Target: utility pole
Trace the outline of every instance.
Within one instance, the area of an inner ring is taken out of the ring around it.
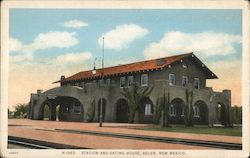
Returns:
[[[104,97],[104,38],[103,36],[102,55],[102,68],[101,83],[101,101],[100,110],[100,114],[99,127],[102,127],[103,117],[103,111]]]

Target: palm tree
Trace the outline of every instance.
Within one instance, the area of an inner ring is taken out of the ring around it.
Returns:
[[[133,83],[131,87],[132,88],[123,88],[123,91],[120,93],[127,99],[128,103],[128,110],[129,108],[128,115],[128,122],[130,123],[134,123],[134,120],[135,114],[139,108],[140,103],[141,101],[144,97],[148,97],[148,95],[152,92],[153,88],[154,87],[140,87],[136,85],[138,84]]]

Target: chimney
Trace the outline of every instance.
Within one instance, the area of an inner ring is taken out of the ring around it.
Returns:
[[[64,81],[65,80],[65,76],[63,74],[61,77],[61,81]]]
[[[41,94],[43,90],[42,89],[38,89],[37,92],[37,94]]]
[[[60,80],[61,84],[62,87],[63,85],[63,83],[61,82],[65,81],[65,77],[66,76],[62,75]]]

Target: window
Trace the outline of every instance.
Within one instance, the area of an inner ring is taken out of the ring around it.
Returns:
[[[176,115],[176,111],[173,104],[170,105],[170,111],[169,109],[170,113],[170,116],[175,116]]]
[[[128,76],[128,87],[132,86],[133,82],[133,76]]]
[[[111,80],[112,79],[106,79],[106,85],[109,86],[110,86]]]
[[[201,88],[200,87],[200,82],[199,78],[195,78],[194,81],[194,87],[197,89]]]
[[[148,86],[148,74],[142,74],[141,77],[141,86]]]
[[[169,85],[175,85],[175,74],[169,74]]]
[[[197,106],[195,106],[193,107],[194,117],[199,117],[200,116],[199,107]]]
[[[74,106],[74,113],[78,113],[77,114],[81,113],[81,107],[79,102],[76,102]]]
[[[188,77],[186,76],[182,76],[182,85],[183,87],[187,87],[188,83]]]
[[[145,107],[145,115],[152,115],[152,113],[151,104],[146,104]]]
[[[126,83],[126,78],[125,77],[121,77],[120,80],[120,85],[121,89],[123,87],[125,87]]]

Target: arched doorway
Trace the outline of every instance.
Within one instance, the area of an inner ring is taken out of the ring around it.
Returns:
[[[185,114],[185,103],[182,99],[178,98],[176,98],[172,100],[169,107],[169,113],[170,123],[177,124],[184,124],[185,122],[185,116],[184,118]]]
[[[103,103],[102,108],[102,120],[104,123],[106,111],[106,101],[103,97],[102,99],[102,105]],[[98,110],[97,108],[98,112],[97,115],[98,113],[97,119],[98,117],[98,123],[100,121],[100,117],[101,105],[101,99],[99,99],[98,104]]]
[[[196,101],[193,107],[193,115],[194,113],[193,118],[194,124],[207,125],[208,125],[208,109],[207,105],[204,101],[200,100],[198,101]]]
[[[73,121],[80,122],[84,121],[84,110],[83,106],[79,100],[75,98],[66,96],[59,96],[54,99],[49,100],[49,101],[51,105],[51,120],[58,121]]]
[[[227,107],[225,106],[226,105],[220,102],[218,102],[216,108],[215,107],[216,113],[216,118],[217,122],[216,123],[226,126],[228,125],[228,114]]]
[[[46,103],[45,102],[42,112],[42,119],[45,120],[50,120],[51,116],[51,110],[48,104]]]
[[[125,123],[129,122],[128,121],[128,111],[129,113],[128,108],[128,104],[127,100],[123,99],[119,99],[116,104],[116,122]]]
[[[140,101],[139,112],[139,123],[153,123],[153,117],[154,109],[153,102],[149,99],[151,98],[145,97]]]

